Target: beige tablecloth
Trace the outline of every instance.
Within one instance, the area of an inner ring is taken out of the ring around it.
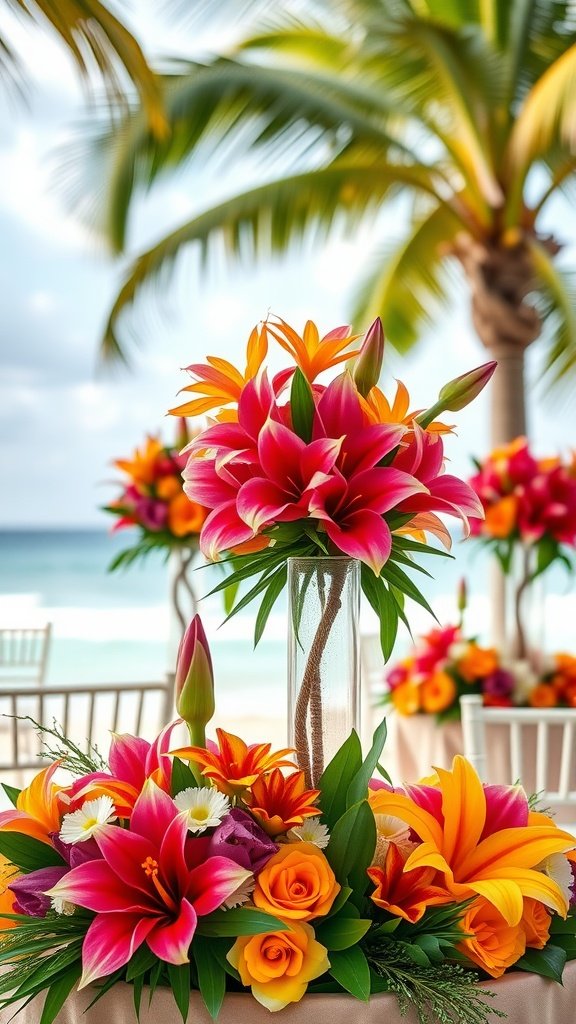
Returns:
[[[432,766],[449,768],[455,754],[463,753],[462,730],[459,722],[450,722],[440,725],[436,723],[434,716],[419,714],[408,716],[391,713],[387,716],[388,736],[382,761],[394,782],[399,785],[403,782],[413,782],[430,773]],[[500,784],[515,782],[511,777],[509,731],[505,725],[487,725],[488,782]],[[522,783],[528,795],[536,791],[535,765],[536,759],[536,726],[527,726],[523,728],[524,737],[522,775]],[[562,731],[562,726],[551,726],[549,747],[551,787],[556,787],[559,783]],[[554,811],[556,819],[564,824],[576,823],[576,809],[569,805],[561,805]],[[576,788],[576,767],[573,763],[572,768],[572,788]]]
[[[228,994],[225,999],[217,1024],[271,1024],[272,1019],[281,1024],[318,1024],[324,1020],[332,1024],[392,1024],[415,1024],[416,1019],[413,1013],[401,1018],[395,997],[387,995],[375,996],[368,1005],[347,997],[328,995],[313,995],[271,1017],[270,1012],[246,995]],[[509,1024],[573,1024],[575,1017],[576,995],[576,961],[567,965],[564,975],[564,985],[519,972],[481,986],[497,994],[489,1004],[506,1013]],[[56,1019],[56,1024],[136,1024],[130,985],[119,985],[108,993],[87,1013],[83,1012],[93,995],[88,991],[72,996]],[[140,1018],[141,1024],[181,1024],[181,1019],[169,991],[157,990],[149,1010],[146,997],[143,998]],[[188,1024],[212,1024],[196,992],[192,998]],[[17,1017],[16,1024],[38,1024],[41,1014],[41,1001],[35,1000]],[[13,1010],[0,1012],[0,1024],[8,1024]]]

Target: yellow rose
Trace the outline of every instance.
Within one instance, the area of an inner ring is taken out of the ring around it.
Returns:
[[[244,986],[251,987],[253,997],[270,1011],[282,1010],[289,1002],[298,1002],[305,993],[308,983],[324,974],[330,967],[326,948],[315,940],[313,928],[305,923],[284,922],[290,925],[290,931],[265,933],[252,936],[240,936],[226,956],[239,973]]]
[[[319,848],[310,843],[285,844],[268,861],[258,877],[253,897],[255,905],[278,918],[307,921],[328,913],[341,887],[337,882],[334,874],[326,858]]]

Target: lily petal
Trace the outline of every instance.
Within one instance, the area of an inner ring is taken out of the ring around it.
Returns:
[[[167,924],[157,922],[147,936],[147,943],[151,950],[160,960],[177,965],[188,963],[189,959],[188,951],[196,929],[197,921],[197,915],[193,906],[184,898],[180,905],[180,912],[177,919]]]
[[[147,919],[135,914],[120,913],[103,915],[97,918],[90,924],[83,943],[82,952],[83,973],[77,989],[82,989],[97,979],[111,974],[126,964],[144,941],[155,923],[154,919]]]

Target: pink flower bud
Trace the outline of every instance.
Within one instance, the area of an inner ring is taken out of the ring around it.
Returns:
[[[382,366],[384,351],[384,335],[380,318],[376,318],[366,333],[365,339],[353,369],[353,379],[360,394],[365,397],[378,382]]]
[[[215,708],[213,667],[208,643],[200,617],[196,615],[188,627],[180,643],[175,678],[175,700],[178,713],[187,724],[194,743],[203,742],[205,727],[214,715]]]
[[[490,361],[456,378],[445,385],[439,393],[439,400],[443,405],[444,410],[453,412],[461,410],[476,398],[490,380],[497,366],[496,361]]]

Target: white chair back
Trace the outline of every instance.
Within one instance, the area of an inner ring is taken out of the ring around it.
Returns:
[[[576,709],[554,708],[507,708],[485,707],[480,695],[464,695],[460,700],[461,705],[464,754],[474,766],[483,781],[487,780],[490,753],[486,736],[486,725],[504,725],[509,729],[510,749],[509,777],[497,780],[503,784],[514,784],[527,775],[527,756],[536,760],[530,767],[535,779],[535,789],[540,806],[552,808],[569,805],[574,811],[576,821],[576,776],[575,769]],[[560,767],[552,773],[552,744],[558,744],[558,734],[561,735],[559,758],[554,758]],[[527,729],[531,729],[536,738],[527,755],[525,737]],[[552,729],[555,734],[552,740]]]
[[[34,769],[39,770],[42,765],[37,756],[45,747],[27,716],[42,725],[52,726],[55,721],[60,725],[64,734],[69,737],[84,751],[96,745],[102,752],[107,750],[111,732],[127,732],[153,739],[164,725],[174,717],[174,677],[171,673],[161,682],[113,683],[74,685],[0,688],[0,772]]]
[[[41,627],[0,628],[0,689],[4,681],[13,684],[22,682],[43,685],[45,680],[52,633],[52,624],[48,623]]]

